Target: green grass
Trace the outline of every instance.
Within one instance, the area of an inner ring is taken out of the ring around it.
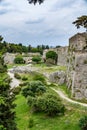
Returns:
[[[15,102],[17,104],[16,109],[15,108],[17,118],[16,119],[18,130],[28,130],[27,126],[28,127],[29,111],[29,108],[26,102],[26,100],[21,94],[16,97],[17,98]]]
[[[16,101],[14,102],[17,104],[16,109],[15,107],[17,117],[16,120],[17,125],[18,129],[19,130],[80,130],[79,126],[78,125],[79,120],[83,115],[87,115],[87,108],[82,107],[78,105],[69,103],[64,100],[62,101],[65,105],[66,107],[66,111],[64,116],[57,116],[53,118],[49,117],[42,113],[32,113],[32,115],[29,107],[26,102],[26,100],[20,93],[17,97]],[[44,65],[43,66],[43,67],[38,65],[37,67],[38,67],[41,73],[45,72],[49,73],[54,72],[58,70],[67,70],[65,69],[67,68],[58,66],[48,67]],[[21,74],[22,78],[24,76],[28,77],[27,81],[30,81],[34,79],[35,73],[31,73],[29,74],[23,74],[23,75]],[[66,87],[65,85],[59,86],[57,84],[56,88],[58,88],[62,90],[69,96],[69,92]],[[29,118],[32,117],[34,121],[34,126],[32,128],[28,128]],[[50,87],[52,87],[52,83],[48,88],[48,89],[50,92],[51,93],[55,93],[57,96],[57,93],[56,93],[51,90],[50,91]],[[55,84],[53,84],[53,87],[55,87]]]
[[[5,79],[9,76],[5,73],[0,73],[0,81],[3,82],[4,80]]]
[[[16,100],[15,102],[17,105],[16,110],[15,108],[17,116],[16,120],[18,128],[18,130],[80,130],[79,126],[78,125],[79,120],[83,115],[87,115],[87,108],[82,107],[72,104],[68,103],[64,101],[64,103],[66,107],[66,111],[64,116],[57,116],[53,118],[49,117],[42,113],[32,113],[31,115],[30,109],[26,102],[26,100],[21,94],[19,95],[18,95]],[[34,126],[32,128],[28,128],[28,124],[30,116],[31,117],[32,117],[34,121]],[[57,96],[57,94],[48,88],[48,89],[50,92],[51,93],[55,93]]]
[[[25,66],[27,64],[7,64],[7,68],[9,69],[14,67],[17,66]]]
[[[57,71],[66,71],[66,67],[64,66],[55,66],[57,65],[50,66],[50,67],[42,64],[40,65],[36,65],[38,66],[34,65],[38,68],[39,68],[40,72],[41,73],[46,72],[47,73],[51,73]],[[34,66],[33,65],[33,67],[34,67]]]

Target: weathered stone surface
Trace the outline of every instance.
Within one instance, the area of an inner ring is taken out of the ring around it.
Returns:
[[[31,66],[27,65],[25,66],[17,66],[13,67],[13,70],[12,68],[11,72],[18,73],[29,73],[33,71],[38,71],[38,70],[35,66],[35,68]]]
[[[56,83],[60,85],[61,85],[65,83],[66,83],[66,73],[63,71],[57,71],[59,72],[55,72],[49,75],[49,81],[52,82]]]
[[[55,51],[56,52],[58,56],[57,61],[57,65],[63,66],[67,66],[67,59],[68,51],[68,47],[67,46],[65,47],[61,47],[52,49],[48,49],[44,50],[43,55],[43,60],[46,60],[46,53],[49,51]]]
[[[13,64],[14,62],[15,57],[19,54],[17,53],[6,53],[4,56],[4,60],[5,64]],[[24,60],[26,64],[28,64],[32,63],[32,57],[35,56],[40,56],[40,53],[26,53],[28,54],[23,53],[22,55]]]
[[[67,84],[70,89],[71,87],[72,92],[72,96],[76,98],[77,99],[85,99],[83,98],[87,99],[87,35],[86,33],[82,33],[82,34],[79,33],[77,34],[71,38],[70,37],[69,43],[68,58],[69,59],[67,73]]]
[[[14,60],[17,54],[7,53],[4,55],[4,63],[7,64],[13,64],[14,62]]]

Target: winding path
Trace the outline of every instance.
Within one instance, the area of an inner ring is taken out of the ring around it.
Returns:
[[[55,88],[50,88],[53,90],[63,99],[71,103],[80,105],[86,107],[87,107],[87,104],[85,103],[81,103],[77,101],[75,101],[67,97],[62,91],[54,89]]]
[[[87,104],[85,103],[81,103],[77,101],[75,101],[67,97],[61,90],[57,90],[53,88],[50,88],[57,93],[61,98],[71,103],[80,105],[86,107],[87,107]],[[20,82],[19,80],[14,77],[14,74],[11,68],[10,70],[9,68],[8,73],[8,74],[12,80],[10,84],[11,85],[11,89],[12,88],[19,86]]]
[[[10,84],[11,88],[13,88],[19,86],[20,82],[19,80],[14,77],[14,73],[12,72],[11,72],[10,68],[8,71],[8,74],[12,80]]]

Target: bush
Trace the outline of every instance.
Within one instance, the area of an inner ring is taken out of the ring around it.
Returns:
[[[25,76],[23,76],[22,79],[24,81],[28,80],[29,79]]]
[[[81,129],[82,130],[87,130],[87,116],[82,117],[79,121],[79,125]]]
[[[48,51],[46,54],[46,59],[52,58],[51,59],[57,60],[57,56],[58,57],[56,52],[52,51]]]
[[[41,97],[41,96],[37,98],[33,98],[29,97],[28,99],[28,103],[32,108],[34,111],[39,112],[40,112],[40,111],[45,113],[49,116],[56,116],[58,114],[64,114],[65,110],[65,106],[62,104],[60,99],[56,96],[52,94],[47,93],[45,94]]]
[[[0,54],[0,73],[3,73],[7,71],[7,67],[4,63],[3,55],[2,57]]]
[[[30,117],[29,120],[29,128],[32,128],[34,125],[34,121],[32,117]]]
[[[14,63],[19,64],[24,64],[25,63],[24,59],[20,56],[19,56],[14,59]]]
[[[0,125],[0,130],[5,130],[7,129],[2,126],[4,125]]]
[[[33,78],[33,80],[38,80],[44,83],[46,83],[44,75],[37,73],[36,73]]]
[[[21,87],[19,85],[18,87],[14,87],[12,90],[12,92],[16,95],[20,93],[21,89]]]
[[[18,73],[14,73],[14,77],[18,79],[21,79],[21,77]]]
[[[34,56],[32,59],[33,62],[39,63],[41,61],[41,57],[39,56]]]
[[[30,82],[29,82],[27,86],[23,88],[22,89],[22,93],[25,97],[29,96],[33,96],[34,97],[40,95],[42,95],[42,93],[46,92],[46,88],[42,82],[40,81],[32,81]]]

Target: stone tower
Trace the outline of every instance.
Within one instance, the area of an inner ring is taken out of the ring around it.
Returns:
[[[75,35],[69,39],[68,57],[67,60],[68,64],[67,77],[67,82],[68,88],[70,88],[72,92],[70,93],[72,93],[72,97],[76,98],[77,99],[82,99],[86,98],[87,100],[87,33],[79,33]]]

